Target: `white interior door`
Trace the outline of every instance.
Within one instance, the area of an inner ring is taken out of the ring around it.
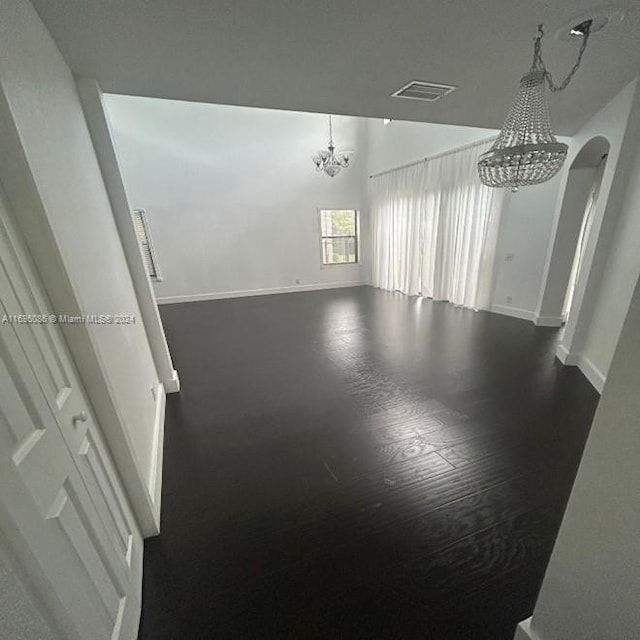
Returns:
[[[64,640],[133,640],[136,636],[140,610],[142,570],[142,539],[58,325],[37,317],[53,313],[41,283],[14,225],[4,191],[0,189],[0,542],[4,540],[23,567],[35,599],[43,604],[50,621]]]

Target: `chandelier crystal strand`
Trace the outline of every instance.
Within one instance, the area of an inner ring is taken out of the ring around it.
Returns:
[[[340,152],[336,153],[332,133],[332,119],[329,115],[329,141],[328,150],[322,150],[317,152],[312,159],[316,167],[316,171],[325,173],[333,178],[344,168],[348,167],[350,162],[350,158],[348,154]]]
[[[482,155],[478,163],[478,171],[482,183],[491,187],[508,187],[515,192],[522,186],[537,184],[547,181],[557,174],[566,159],[568,146],[558,142],[552,131],[545,91],[545,83],[554,92],[563,90],[569,83],[580,65],[590,32],[590,20],[581,25],[583,38],[577,60],[564,82],[556,87],[542,60],[541,41],[544,34],[542,25],[538,25],[538,34],[535,40],[533,61],[530,71],[521,79],[519,93],[507,115],[503,126],[494,144],[489,151]]]

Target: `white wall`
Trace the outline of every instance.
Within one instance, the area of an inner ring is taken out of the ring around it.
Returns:
[[[380,119],[368,119],[368,154],[367,171],[369,175],[395,168],[413,162],[462,146],[495,136],[497,131],[490,129],[400,121],[396,121],[386,124]]]
[[[0,176],[54,308],[49,311],[61,314],[131,314],[140,319],[138,304],[101,174],[78,97],[73,76],[31,4],[25,0],[2,0],[0,7]],[[159,383],[144,327],[140,321],[130,325],[62,325],[66,338],[94,408],[139,516],[143,506],[151,508],[149,488],[152,483],[154,431],[156,404],[152,392]],[[147,533],[151,533],[153,522],[140,522]]]
[[[550,560],[530,625],[532,632],[527,635],[544,640],[630,640],[638,637],[640,628],[640,511],[637,504],[640,491],[640,465],[637,460],[640,449],[640,397],[637,380],[640,369],[640,284],[637,284],[591,430],[556,543]],[[629,195],[637,195],[637,187],[633,186]]]
[[[131,214],[131,208],[123,182],[121,170],[115,150],[110,128],[104,105],[104,94],[95,80],[87,78],[76,78],[76,84],[103,177],[127,263],[131,276],[147,337],[158,375],[167,393],[178,392],[180,388],[178,372],[174,369],[153,289],[144,261]]]
[[[596,176],[596,168],[571,168],[568,174],[568,178],[562,199],[562,206],[561,213],[553,243],[553,251],[544,288],[543,302],[541,303],[538,321],[542,320],[542,324],[553,326],[561,324],[562,318],[562,312],[581,228],[585,215],[587,202]]]
[[[598,363],[592,362],[589,355],[584,352],[586,337],[589,332],[595,308],[599,305],[598,298],[605,265],[610,254],[616,251],[611,242],[618,224],[619,212],[625,195],[631,160],[625,159],[618,167],[624,142],[627,147],[625,156],[633,156],[633,140],[625,141],[627,125],[636,94],[635,80],[616,96],[604,107],[572,138],[567,166],[569,167],[582,148],[594,137],[601,136],[609,140],[610,148],[603,175],[592,227],[585,249],[583,264],[576,285],[572,309],[558,349],[558,357],[567,364],[579,364],[595,385],[601,388],[608,364],[606,358],[598,357]],[[627,293],[623,313],[613,312],[619,321],[618,332],[614,331],[615,341],[606,348],[610,359],[629,300]],[[558,225],[562,204],[560,199],[557,210],[555,225]],[[551,250],[547,256],[547,270],[551,259]],[[564,172],[565,184],[568,177],[568,170]]]
[[[616,201],[616,209],[610,213],[617,214],[617,219],[593,308],[592,315],[581,350],[583,356],[606,377],[630,302],[634,287],[640,272],[640,95],[637,95],[628,123],[626,132],[625,147],[621,154],[618,170],[629,174],[621,177],[621,184],[617,187],[621,190],[623,183],[627,186],[625,198]]]
[[[521,188],[517,193],[507,193],[501,223],[501,228],[496,251],[495,282],[492,300],[492,310],[509,315],[531,320],[535,319],[535,312],[544,270],[547,247],[551,239],[552,228],[561,179],[557,176],[545,183]]]
[[[127,192],[132,206],[146,209],[162,277],[155,287],[159,301],[203,298],[277,289],[310,288],[369,281],[366,249],[362,257],[365,264],[321,267],[317,208],[360,208],[363,241],[367,230],[367,213],[365,204],[366,158],[366,125],[360,118],[334,117],[334,138],[338,149],[354,150],[353,166],[333,178],[316,172],[310,157],[328,144],[328,118],[321,115],[110,95],[105,97]]]

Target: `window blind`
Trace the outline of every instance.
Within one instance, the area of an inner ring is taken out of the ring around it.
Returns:
[[[142,254],[144,264],[149,276],[154,279],[158,279],[159,275],[157,265],[150,238],[145,212],[143,209],[134,209],[133,216],[134,226]]]

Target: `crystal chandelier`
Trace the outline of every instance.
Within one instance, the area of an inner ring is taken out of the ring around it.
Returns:
[[[316,170],[320,172],[323,171],[332,178],[340,172],[342,168],[348,168],[350,160],[349,155],[343,152],[336,153],[332,135],[332,119],[329,115],[329,141],[328,150],[322,150],[316,153],[312,159],[316,167]]]
[[[578,69],[588,42],[592,21],[588,20],[572,29],[572,35],[580,36],[582,41],[576,63],[562,84],[556,86],[542,59],[543,25],[538,25],[538,34],[535,40],[532,68],[521,79],[519,93],[508,114],[497,138],[490,150],[482,155],[478,163],[479,176],[483,184],[492,187],[509,187],[515,192],[522,186],[542,183],[552,178],[561,168],[566,158],[568,149],[567,144],[559,143],[552,132],[545,89],[547,83],[552,92],[562,91],[569,83]]]

